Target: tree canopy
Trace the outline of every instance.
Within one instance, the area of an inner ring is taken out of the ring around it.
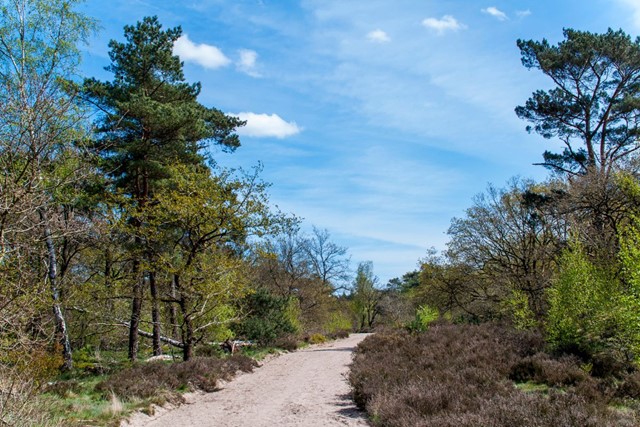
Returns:
[[[521,52],[523,65],[527,68],[540,70],[552,80],[554,87],[549,90],[536,90],[523,106],[518,106],[515,111],[519,117],[531,123],[526,130],[533,131],[548,139],[559,138],[565,146],[561,153],[545,152],[543,165],[555,172],[572,175],[585,173],[593,169],[608,174],[614,165],[640,148],[638,137],[640,133],[640,38],[633,40],[621,30],[615,31],[609,29],[604,35],[570,29],[564,29],[565,40],[553,46],[548,41],[518,40],[517,44]]]

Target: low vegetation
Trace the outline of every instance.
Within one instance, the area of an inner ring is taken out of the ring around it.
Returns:
[[[39,398],[39,406],[44,418],[50,420],[52,424],[70,426],[89,426],[118,425],[120,420],[135,410],[139,410],[151,414],[155,405],[163,405],[167,403],[178,404],[184,402],[183,393],[191,391],[215,391],[221,385],[221,381],[229,381],[239,372],[251,372],[257,365],[254,359],[244,355],[197,357],[185,362],[179,361],[163,360],[131,364],[127,362],[116,362],[123,357],[114,354],[115,358],[102,356],[91,363],[86,362],[85,369],[75,369],[45,384]]]
[[[236,354],[225,353],[219,345],[199,346],[194,357],[183,362],[178,354],[174,358],[168,355],[143,362],[130,363],[123,352],[100,352],[87,348],[75,353],[74,369],[54,377],[51,373],[47,374],[48,382],[37,385],[32,382],[29,390],[17,390],[8,396],[13,400],[4,402],[7,412],[24,415],[25,421],[22,425],[15,419],[6,417],[7,425],[42,426],[104,426],[117,425],[132,412],[137,411],[152,415],[156,407],[168,404],[178,405],[184,403],[184,393],[194,391],[213,392],[218,390],[224,382],[231,381],[239,372],[248,373],[258,366],[257,361],[267,356],[297,349],[310,344],[325,342],[329,339],[348,337],[348,332],[343,331],[329,336],[315,334],[306,336],[286,335],[279,337],[269,346],[252,345],[239,348]],[[15,382],[23,387],[27,383],[23,380]]]
[[[510,426],[600,426],[636,426],[640,421],[640,406],[633,399],[638,396],[640,375],[631,364],[621,365],[604,360],[590,364],[571,356],[553,356],[545,352],[545,342],[540,335],[490,323],[479,325],[456,325],[436,323],[425,332],[413,334],[403,331],[381,333],[368,337],[358,347],[349,378],[356,403],[369,413],[375,425],[393,427],[428,426],[433,427]]]

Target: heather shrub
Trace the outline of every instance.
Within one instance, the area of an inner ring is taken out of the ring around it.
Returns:
[[[635,370],[635,368],[630,362],[626,362],[612,354],[608,352],[604,352],[593,355],[590,360],[591,366],[590,372],[592,376],[600,378],[614,377],[615,378],[620,379],[624,377]]]
[[[298,347],[298,341],[296,337],[291,335],[287,335],[289,336],[285,336],[277,338],[274,343],[275,347],[277,347],[289,351],[295,351]]]
[[[616,396],[624,398],[640,399],[640,372],[635,372],[635,373],[628,375],[620,385],[616,392]]]
[[[611,410],[599,389],[601,384],[590,378],[581,368],[577,359],[570,357],[553,358],[540,352],[542,344],[538,335],[530,331],[519,331],[493,324],[471,325],[449,325],[435,322],[426,332],[413,335],[403,331],[376,334],[367,338],[358,346],[349,376],[353,396],[358,406],[368,411],[376,425],[395,427],[423,426],[440,427],[490,426],[494,427],[529,426],[543,427],[560,426],[637,426],[633,413],[622,413]],[[525,392],[515,387],[514,380],[542,382],[550,385],[548,394]],[[562,392],[556,392],[556,387],[561,387]]]
[[[328,334],[328,338],[333,339],[339,339],[348,338],[350,334],[349,330],[340,329]]]
[[[123,399],[144,398],[151,398],[161,394],[171,394],[176,390],[193,390],[214,391],[219,380],[230,380],[238,371],[249,372],[256,366],[256,362],[247,357],[238,355],[223,359],[195,357],[187,362],[173,363],[154,362],[138,365],[122,370],[96,386],[96,391],[101,392],[107,398],[111,392]]]
[[[576,385],[585,380],[588,376],[586,372],[580,368],[580,361],[574,357],[566,356],[559,359],[554,359],[545,353],[538,353],[533,356],[529,356],[517,361],[510,370],[509,378],[517,382],[533,381],[537,383],[546,384],[552,386],[561,386]]]

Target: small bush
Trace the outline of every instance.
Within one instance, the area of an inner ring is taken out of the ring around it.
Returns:
[[[341,331],[350,331],[352,328],[352,321],[350,317],[346,314],[340,311],[333,311],[330,315],[329,320],[325,322],[322,329],[330,335],[337,333]]]
[[[595,377],[601,378],[614,377],[620,380],[635,369],[630,363],[626,363],[615,357],[612,353],[604,352],[594,355],[591,359],[591,374]]]
[[[431,323],[435,322],[440,317],[440,313],[436,308],[432,308],[426,305],[418,307],[416,311],[414,320],[407,325],[407,329],[414,332],[419,332],[426,331]]]
[[[617,397],[625,398],[640,399],[640,372],[638,372],[628,375],[619,387],[616,393]]]
[[[49,418],[50,405],[38,397],[42,389],[38,375],[49,370],[47,366],[45,370],[40,366],[35,366],[36,372],[24,372],[24,366],[10,367],[5,364],[0,363],[0,425],[13,427],[48,426],[53,426],[58,424]],[[41,358],[39,362],[45,364]]]
[[[315,333],[313,334],[312,334],[308,337],[307,342],[311,344],[319,344],[324,343],[327,341],[327,337],[324,335],[319,333]]]
[[[509,375],[509,378],[517,382],[533,381],[537,383],[546,384],[550,386],[571,386],[576,385],[585,380],[589,376],[579,366],[579,360],[571,357],[566,357],[559,359],[552,359],[547,353],[539,353],[533,356],[526,357],[516,362],[513,366]]]
[[[333,339],[341,339],[348,338],[350,334],[349,330],[345,330],[343,329],[341,330],[337,330],[333,332],[328,335],[328,338]]]
[[[215,345],[205,344],[207,345],[202,345],[195,347],[194,351],[195,357],[211,357],[218,358],[223,357],[225,353],[223,349],[219,345]]]
[[[76,380],[69,380],[67,381],[57,381],[49,383],[44,389],[44,392],[54,394],[60,397],[64,398],[70,395],[78,392],[80,388],[79,382]]]
[[[293,351],[297,349],[298,347],[298,341],[296,337],[294,336],[284,336],[275,340],[274,345],[279,348],[289,351]]]
[[[225,359],[196,357],[186,362],[169,364],[158,362],[137,365],[131,368],[123,370],[97,385],[96,390],[103,393],[106,399],[112,393],[123,399],[143,398],[141,399],[151,398],[161,394],[174,395],[175,390],[193,390],[214,391],[219,380],[230,380],[237,371],[249,372],[256,366],[256,362],[246,356],[235,355]]]

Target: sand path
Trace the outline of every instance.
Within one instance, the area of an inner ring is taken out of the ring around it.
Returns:
[[[365,417],[355,406],[349,395],[349,387],[345,378],[353,351],[366,334],[352,334],[349,338],[311,347],[271,359],[253,373],[242,375],[225,385],[223,389],[213,393],[192,395],[186,404],[171,410],[160,409],[153,418],[138,413],[125,425],[133,427],[210,427],[312,426],[368,426]]]

